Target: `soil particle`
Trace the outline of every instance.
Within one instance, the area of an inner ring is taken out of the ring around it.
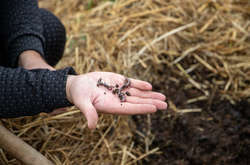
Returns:
[[[130,92],[126,91],[125,93],[127,96],[131,96]]]

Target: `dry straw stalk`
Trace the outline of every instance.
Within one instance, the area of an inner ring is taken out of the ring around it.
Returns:
[[[245,99],[250,96],[250,6],[248,0],[152,0],[118,0],[114,1],[102,0],[85,1],[79,0],[41,0],[41,6],[48,8],[61,18],[67,29],[67,42],[64,58],[56,68],[72,65],[80,73],[99,70],[115,72],[142,79],[152,82],[154,86],[159,86],[165,89],[164,82],[169,80],[181,85],[186,89],[194,88],[200,91],[200,95],[187,100],[187,104],[203,100],[209,100],[211,93],[215,89],[221,99],[227,99],[233,102],[240,99]],[[29,117],[12,120],[3,120],[4,125],[51,160],[56,164],[137,164],[151,154],[157,153],[159,149],[134,145],[133,136],[134,125],[128,117],[117,117],[106,115],[101,115],[97,130],[92,132],[87,129],[85,120],[80,112],[73,107],[65,114],[52,117],[43,114],[33,117]],[[1,160],[12,164],[17,164],[16,159],[7,159],[6,152],[1,152]],[[178,107],[172,102],[170,108],[179,111]],[[201,110],[184,108],[188,112]],[[147,135],[143,135],[146,143]]]

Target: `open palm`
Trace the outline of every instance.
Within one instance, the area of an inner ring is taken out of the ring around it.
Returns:
[[[97,86],[97,81],[101,78],[106,83],[114,86],[117,84],[121,87],[124,83],[125,77],[121,75],[110,72],[92,72],[87,74],[71,77],[70,82],[68,78],[68,99],[80,109],[88,120],[88,124],[89,128],[95,128],[97,123],[98,117],[97,111],[102,113],[121,114],[133,115],[134,114],[141,114],[152,113],[159,109],[166,109],[168,105],[164,102],[165,98],[163,94],[151,91],[153,86],[147,82],[139,80],[131,79],[131,86],[123,91],[129,91],[132,96],[126,96],[126,102],[121,102],[118,96],[103,86]]]

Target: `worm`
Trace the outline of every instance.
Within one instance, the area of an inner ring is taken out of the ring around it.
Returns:
[[[117,84],[114,86],[106,84],[102,79],[103,78],[99,78],[97,83],[97,87],[102,86],[103,86],[109,90],[113,90],[112,91],[113,94],[117,94],[121,102],[125,102],[126,100],[126,94],[127,96],[131,96],[131,95],[127,90],[125,93],[123,92],[122,91],[127,88],[131,85],[131,83],[130,79],[126,78],[125,77],[124,83],[121,87],[120,89],[118,84]]]
[[[97,84],[98,87],[102,85],[103,86],[107,88],[108,90],[112,90],[113,88],[113,86],[107,84],[101,79],[103,78],[99,78]]]

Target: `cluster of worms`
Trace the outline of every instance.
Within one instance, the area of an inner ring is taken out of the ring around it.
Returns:
[[[98,82],[97,83],[97,87],[102,86],[103,86],[109,90],[112,91],[113,94],[117,94],[117,95],[119,98],[121,102],[125,102],[126,100],[126,95],[128,96],[132,96],[131,95],[127,90],[124,94],[123,90],[127,89],[131,84],[131,83],[130,79],[126,78],[125,77],[124,83],[119,89],[119,85],[117,83],[115,86],[109,85],[102,80],[102,78],[99,78]]]

